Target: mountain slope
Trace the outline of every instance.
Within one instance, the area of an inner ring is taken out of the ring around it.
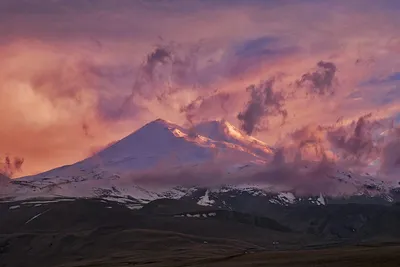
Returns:
[[[265,164],[274,156],[274,150],[255,138],[246,135],[224,120],[203,122],[188,130],[173,123],[159,119],[149,123],[133,133],[93,156],[82,161],[33,176],[13,180],[0,187],[0,199],[9,198],[17,199],[65,197],[82,198],[101,198],[121,202],[131,207],[136,208],[150,201],[161,198],[178,199],[184,198],[200,205],[244,211],[263,204],[284,206],[305,204],[318,205],[340,201],[384,203],[397,201],[400,197],[396,188],[370,176],[354,174],[343,170],[330,170],[330,173],[319,173],[320,177],[313,182],[322,182],[326,186],[339,188],[353,192],[354,198],[339,195],[336,199],[328,199],[319,191],[297,194],[305,187],[296,175],[300,176],[310,183],[309,174],[315,176],[312,172],[314,168],[310,163],[303,166],[293,166],[286,164],[283,171],[278,166]],[[287,172],[297,180],[293,181],[283,179]],[[290,172],[294,167],[298,168],[295,173]]]
[[[145,171],[155,169],[170,169],[187,165],[192,166],[198,164],[214,162],[225,162],[229,165],[246,162],[261,162],[265,161],[265,157],[272,154],[270,148],[261,142],[249,137],[240,139],[236,137],[239,131],[230,125],[231,132],[226,132],[224,138],[212,139],[217,136],[210,132],[211,136],[205,136],[198,134],[194,137],[192,132],[177,125],[160,119],[158,119],[147,124],[135,132],[89,158],[75,164],[58,168],[33,177],[39,177],[72,176],[87,171],[87,169],[105,170],[116,173]],[[223,128],[227,125],[223,122],[212,121],[200,125],[199,129]],[[228,142],[233,139],[236,142]],[[249,140],[254,143],[252,145]]]
[[[273,149],[266,144],[254,138],[243,133],[237,129],[235,127],[225,120],[215,120],[213,121],[208,121],[200,123],[193,128],[194,132],[199,135],[205,136],[216,141],[225,142],[238,145],[242,147],[246,148],[253,153],[264,157],[269,156],[273,153]]]
[[[224,121],[214,121],[201,123],[197,128],[198,133],[193,136],[193,129],[186,129],[170,122],[159,119],[147,124],[135,132],[89,158],[71,165],[61,167],[36,175],[22,178],[12,181],[7,194],[4,189],[0,192],[0,196],[13,194],[22,197],[65,196],[73,197],[114,196],[126,198],[130,196],[137,200],[148,201],[167,196],[174,198],[180,197],[191,189],[180,190],[172,187],[179,185],[177,180],[173,186],[158,188],[153,186],[149,189],[138,185],[132,178],[147,174],[168,175],[172,180],[182,172],[198,172],[204,174],[208,169],[213,171],[217,170],[220,175],[229,175],[233,172],[241,171],[242,166],[265,164],[266,160],[272,155],[272,150],[260,141],[242,134],[230,124]],[[183,178],[189,183],[190,178]]]

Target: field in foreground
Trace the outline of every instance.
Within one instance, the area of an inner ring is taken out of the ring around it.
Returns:
[[[96,267],[144,266],[149,267],[164,266],[301,266],[400,266],[400,245],[397,227],[388,227],[397,225],[397,206],[390,209],[385,221],[391,218],[391,222],[386,227],[382,227],[371,212],[372,208],[367,209],[357,206],[338,209],[326,207],[318,210],[318,214],[309,210],[306,216],[298,217],[298,211],[287,211],[294,218],[290,221],[276,219],[282,216],[277,214],[274,219],[224,210],[211,210],[174,201],[157,201],[146,206],[140,210],[131,210],[117,203],[100,200],[69,200],[65,201],[41,201],[0,203],[0,267],[38,266],[67,267],[87,266]],[[347,213],[350,208],[353,215],[356,211],[362,212],[362,225],[352,218],[341,221],[334,220],[331,215],[329,220],[315,221],[315,217],[324,218],[325,211]]]
[[[49,248],[49,252],[44,252],[34,257],[23,253],[2,259],[0,265],[5,267],[18,266],[39,266],[70,267],[74,266],[99,267],[144,266],[150,267],[182,266],[230,266],[234,267],[251,266],[285,266],[289,267],[330,266],[399,266],[400,260],[400,246],[352,247],[348,247],[312,250],[284,251],[247,251],[244,244],[220,240],[209,240],[210,243],[201,242],[194,237],[178,235],[171,233],[148,233],[140,232],[123,232],[111,236],[115,238],[130,236],[144,244],[134,244],[122,242],[116,247],[109,247],[103,243],[104,247],[100,250],[97,245],[95,249],[71,250],[68,246],[86,247],[92,245],[88,243],[78,245],[68,241],[71,237],[65,238],[63,248],[58,247],[59,251]]]

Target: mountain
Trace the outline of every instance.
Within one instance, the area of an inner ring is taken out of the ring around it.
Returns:
[[[268,165],[274,157],[274,149],[262,142],[243,133],[225,120],[219,120],[203,122],[188,129],[167,121],[159,119],[146,124],[138,130],[94,155],[77,163],[54,169],[37,175],[15,179],[0,188],[0,199],[63,198],[99,198],[121,202],[133,208],[137,208],[150,201],[162,198],[181,199],[200,205],[245,212],[267,206],[310,205],[324,205],[340,201],[368,203],[390,203],[399,200],[400,195],[393,186],[367,175],[362,175],[340,170],[330,174],[320,174],[331,184],[353,189],[353,196],[347,196],[330,198],[318,192],[306,195],[299,195],[278,176],[286,174],[274,171],[275,165]],[[250,183],[252,177],[270,177],[275,182],[267,184]],[[311,166],[303,166],[298,174],[304,175]],[[265,166],[270,166],[272,170],[267,170]]]
[[[212,121],[203,122],[194,126],[192,130],[197,134],[202,136],[206,136],[211,139],[219,142],[223,142],[227,143],[234,144],[247,149],[253,153],[260,156],[264,157],[268,157],[274,152],[273,149],[266,144],[254,138],[243,133],[236,128],[225,120],[216,120]]]
[[[298,256],[297,262],[304,262],[300,266],[309,266],[326,259],[329,254],[331,266],[348,265],[350,254],[345,248],[352,246],[364,252],[353,255],[352,262],[376,262],[389,256],[377,248],[366,253],[362,245],[384,246],[382,251],[395,248],[392,255],[398,255],[400,212],[400,189],[396,186],[380,180],[372,176],[334,168],[315,173],[319,165],[311,163],[281,166],[275,162],[275,150],[264,143],[244,134],[226,121],[203,122],[188,129],[163,120],[156,120],[91,157],[71,165],[61,167],[37,175],[11,180],[0,175],[0,257],[4,266],[25,266],[27,262],[33,262],[39,266],[125,266],[129,265],[152,266],[176,266],[177,262],[184,266],[251,266],[255,263],[274,266],[293,266],[293,250],[305,256]],[[321,180],[323,186],[348,190],[351,194],[328,195],[318,191],[321,187]],[[306,193],[299,193],[299,188],[315,189]],[[278,250],[277,254],[265,254],[262,261],[257,256]],[[315,258],[309,257],[323,250],[327,251]],[[397,256],[389,261],[397,267]],[[366,257],[381,253],[373,259]],[[252,255],[257,258],[246,259]],[[243,260],[235,265],[236,260]]]
[[[272,151],[268,146],[253,138],[242,135],[235,127],[224,121],[214,121],[203,123],[192,129],[186,129],[170,122],[159,119],[147,124],[138,130],[93,156],[75,164],[55,169],[31,178],[62,176],[71,176],[89,169],[100,169],[118,173],[125,173],[151,170],[155,168],[162,169],[172,169],[177,167],[192,166],[205,163],[216,162],[228,162],[228,165],[246,162],[265,162],[265,157],[272,155]]]
[[[36,175],[13,180],[7,191],[3,188],[0,193],[3,197],[10,196],[20,198],[65,196],[72,197],[80,197],[114,195],[148,201],[166,196],[179,197],[187,193],[190,189],[177,189],[172,186],[157,188],[153,186],[149,189],[139,185],[131,180],[139,175],[165,175],[176,176],[176,173],[188,171],[201,173],[218,171],[220,175],[227,175],[240,171],[245,167],[263,165],[273,154],[273,150],[264,143],[242,133],[232,125],[223,120],[217,121],[204,122],[190,129],[186,129],[173,123],[159,119],[146,124],[138,130],[89,158],[71,165],[64,166]],[[190,184],[190,179],[186,179]],[[181,184],[177,182],[175,186]]]

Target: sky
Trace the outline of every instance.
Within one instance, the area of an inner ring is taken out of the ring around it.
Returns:
[[[307,127],[343,124],[352,125],[364,116],[377,121],[400,120],[400,2],[396,0],[326,0],[281,1],[263,0],[150,0],[146,1],[66,0],[2,0],[0,4],[0,161],[13,177],[37,173],[84,159],[114,141],[122,138],[154,119],[161,118],[186,126],[205,120],[224,118],[244,131],[273,146],[289,135]]]

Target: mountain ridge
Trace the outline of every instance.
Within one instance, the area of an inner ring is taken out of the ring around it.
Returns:
[[[326,200],[321,192],[305,195],[296,195],[294,188],[290,188],[280,176],[286,174],[273,169],[277,166],[272,166],[272,171],[265,168],[274,156],[274,149],[262,142],[243,133],[225,120],[218,120],[202,122],[188,129],[163,119],[157,119],[146,124],[141,128],[88,158],[74,164],[64,166],[33,176],[24,177],[10,181],[7,186],[0,188],[0,199],[5,197],[9,198],[66,197],[98,197],[137,206],[159,198],[167,198],[174,199],[187,198],[201,205],[222,206],[236,206],[238,201],[232,201],[231,196],[258,204],[266,203],[277,205],[294,205],[305,203],[316,205],[326,205]],[[380,181],[344,172],[336,171],[332,177],[324,178],[328,181],[356,188],[357,195],[369,197],[375,196],[388,202],[396,200],[389,193],[390,188]],[[254,182],[263,177],[262,184]],[[269,184],[268,177],[273,178],[273,183]],[[304,166],[303,171],[307,171],[308,166]],[[257,175],[252,183],[252,175]]]
[[[247,137],[233,126],[223,120],[219,121],[218,120],[200,123],[198,128],[194,127],[187,129],[168,121],[161,119],[157,119],[146,124],[142,127],[108,147],[98,152],[94,155],[88,158],[73,164],[67,165],[50,170],[38,175],[27,176],[30,177],[36,177],[46,175],[50,175],[55,171],[63,171],[72,167],[82,165],[88,165],[121,170],[138,171],[147,170],[153,168],[162,168],[189,165],[195,165],[201,163],[215,161],[219,157],[228,157],[231,162],[237,161],[228,155],[234,153],[237,157],[239,162],[265,161],[265,157],[272,155],[272,150],[264,143],[252,137]],[[230,132],[224,132],[224,137],[221,139],[221,132],[210,132],[205,128],[219,128],[218,130],[229,128]],[[200,134],[208,131],[211,136],[219,135],[220,138],[214,139],[209,136],[205,136]],[[18,179],[25,179],[28,177],[22,177]],[[233,139],[236,142],[228,142]],[[192,135],[195,130],[196,136]],[[230,153],[224,153],[225,150]]]

